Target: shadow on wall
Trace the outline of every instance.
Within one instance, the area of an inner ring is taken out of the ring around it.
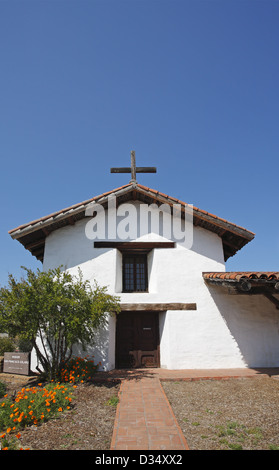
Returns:
[[[210,286],[208,288],[212,297],[232,336],[236,342],[243,359],[247,367],[253,368],[260,367],[279,367],[279,313],[275,306],[266,298],[262,295],[228,294],[227,290],[221,287],[214,287]]]
[[[73,349],[73,356],[80,356],[82,357],[89,356],[88,358],[89,360],[94,359],[95,366],[100,363],[98,370],[102,371],[108,367],[109,367],[109,338],[108,331],[105,327],[104,329],[97,330],[92,344],[88,345],[84,351],[81,345],[76,344]]]

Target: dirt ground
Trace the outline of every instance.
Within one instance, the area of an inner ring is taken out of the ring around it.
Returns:
[[[187,382],[161,382],[176,417],[191,450],[279,450],[279,380],[274,378],[256,377],[237,379],[233,378],[226,380],[206,380]]]
[[[272,449],[279,450],[279,379],[263,376],[251,378],[231,378],[227,380],[169,381],[162,381],[162,384],[179,424],[187,440],[190,450],[227,450],[231,449],[248,450],[267,450]],[[37,427],[33,426],[22,431],[20,440],[23,447],[38,450],[109,450],[113,431],[116,408],[116,404],[109,404],[110,398],[114,402],[118,394],[120,385],[118,381],[113,380],[109,382],[82,384],[75,389],[74,407],[59,418],[45,423]],[[26,378],[16,378],[12,376],[7,380],[7,374],[0,374],[0,381],[7,383],[9,395],[26,384]]]

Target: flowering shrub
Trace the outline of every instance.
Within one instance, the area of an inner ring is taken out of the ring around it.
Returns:
[[[0,431],[0,441],[2,449],[11,449],[16,447],[14,436],[18,430],[27,426],[40,424],[50,419],[58,416],[63,411],[70,409],[72,398],[72,387],[57,383],[52,383],[43,387],[40,383],[38,387],[22,388],[17,394],[13,401],[5,395],[3,400],[0,404]],[[19,432],[15,437],[20,438]]]
[[[59,376],[59,380],[64,383],[76,383],[91,380],[93,376],[96,372],[101,364],[100,361],[96,366],[93,359],[89,360],[88,356],[84,358],[78,357],[70,359],[62,368]]]
[[[10,435],[7,433],[4,433],[0,434],[0,450],[17,450],[20,448],[21,451],[24,448],[19,447],[19,442],[16,440],[19,439],[21,436],[19,432],[15,437],[14,437]],[[28,450],[30,449],[25,449]]]
[[[0,448],[3,450],[11,450],[19,448],[19,441],[20,435],[19,430],[27,426],[34,425],[36,426],[52,418],[59,416],[60,413],[71,408],[73,388],[76,387],[75,383],[81,383],[90,380],[96,372],[101,363],[95,365],[94,360],[92,359],[77,357],[70,360],[62,367],[61,372],[57,378],[60,382],[52,382],[43,387],[41,383],[36,387],[30,387],[22,388],[13,399],[8,398],[7,393],[0,403]]]

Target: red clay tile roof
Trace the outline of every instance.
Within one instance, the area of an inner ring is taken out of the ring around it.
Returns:
[[[56,212],[52,213],[48,215],[35,220],[28,223],[23,224],[7,232],[11,235],[16,232],[33,226],[43,222],[47,220],[49,220],[59,216],[60,215],[75,211],[76,210],[81,209],[85,206],[86,206],[95,201],[96,202],[100,200],[101,198],[106,197],[116,192],[129,186],[129,184],[128,184],[114,190],[106,192],[102,194],[89,199],[84,201],[68,207]]]
[[[85,209],[93,202],[97,202],[106,206],[108,200],[108,196],[113,195],[117,197],[119,204],[132,200],[137,199],[143,202],[152,203],[156,201],[160,203],[166,203],[170,205],[179,204],[183,207],[191,206],[184,202],[169,196],[163,193],[137,183],[130,183],[92,198],[66,208],[17,227],[9,231],[12,238],[16,239],[38,259],[43,261],[45,238],[49,233],[66,225],[73,224],[77,221],[85,217]],[[225,260],[232,256],[246,244],[254,238],[254,233],[215,215],[193,206],[193,224],[215,233],[222,238]]]
[[[206,280],[212,280],[216,279],[225,280],[233,280],[237,281],[241,279],[247,279],[254,280],[252,279],[261,280],[259,279],[266,280],[279,280],[279,272],[204,272],[202,277]]]

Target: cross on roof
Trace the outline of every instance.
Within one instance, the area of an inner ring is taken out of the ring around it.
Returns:
[[[110,171],[112,173],[131,173],[131,181],[129,182],[133,182],[137,183],[136,178],[136,173],[156,173],[157,171],[156,167],[136,167],[135,152],[136,151],[131,151],[131,167],[121,167],[111,168]]]

